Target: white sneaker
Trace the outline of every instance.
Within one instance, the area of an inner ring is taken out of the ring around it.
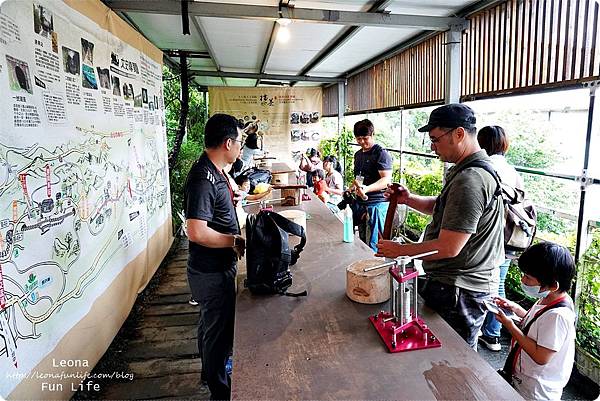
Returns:
[[[189,304],[193,306],[197,306],[198,304],[199,303],[195,300],[193,299],[195,298],[191,297],[188,302]]]
[[[499,337],[482,335],[483,336],[480,336],[478,340],[485,345],[488,349],[492,351],[497,352],[501,350],[501,345],[499,341]]]

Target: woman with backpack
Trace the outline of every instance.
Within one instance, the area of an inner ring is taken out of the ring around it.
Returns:
[[[498,175],[503,183],[508,185],[512,188],[523,188],[523,183],[521,178],[515,169],[506,160],[505,155],[509,148],[509,140],[503,128],[498,126],[486,126],[479,131],[477,137],[480,147],[485,150],[490,157],[492,164]],[[501,324],[497,321],[491,313],[488,313],[481,329],[482,335],[478,337],[480,342],[492,351],[501,351],[500,336]],[[510,264],[511,259],[515,258],[514,252],[507,251],[505,261],[499,266],[500,274],[498,293],[499,297],[505,297],[505,288],[504,284]]]
[[[494,299],[499,308],[496,317],[512,335],[512,346],[501,374],[525,399],[546,400],[560,400],[563,389],[570,377],[574,361],[575,349],[575,313],[573,301],[568,294],[575,271],[575,263],[569,251],[563,246],[548,242],[543,242],[531,246],[519,257],[518,264],[522,273],[521,286],[524,292],[531,297],[538,298],[537,302],[527,311],[515,303],[502,298]],[[522,319],[521,323],[517,324],[501,310],[503,309],[512,312]]]

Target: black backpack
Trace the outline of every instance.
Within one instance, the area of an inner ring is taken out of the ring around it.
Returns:
[[[513,188],[506,184],[502,183],[501,179],[491,164],[483,160],[474,160],[460,167],[459,172],[467,168],[474,167],[482,168],[492,175],[497,184],[497,188],[491,201],[486,207],[486,210],[491,207],[498,196],[501,196],[503,201],[505,223],[504,230],[504,246],[506,251],[523,251],[529,247],[533,241],[537,229],[536,214],[535,208],[531,201],[525,198],[525,192],[521,189]],[[445,204],[445,195],[441,200],[441,205]]]
[[[292,285],[292,275],[288,266],[295,264],[306,243],[305,231],[303,227],[272,211],[261,210],[258,214],[248,214],[246,224],[246,255],[247,277],[244,285],[254,294],[278,294],[292,296],[303,296],[308,295],[306,291],[296,294],[285,291]],[[291,250],[288,244],[288,233],[300,237],[301,242]]]
[[[250,184],[250,193],[254,193],[253,192],[257,184],[261,183],[265,183],[270,184],[272,179],[272,173],[268,170],[260,169],[253,167],[243,171],[239,176],[247,176],[249,180]]]

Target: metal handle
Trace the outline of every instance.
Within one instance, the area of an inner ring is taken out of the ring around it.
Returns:
[[[392,260],[394,261],[387,262],[380,265],[378,265],[370,267],[363,269],[363,272],[367,272],[378,269],[391,266],[396,264],[397,263],[396,260]]]
[[[383,263],[383,264],[363,269],[363,272],[367,272],[378,269],[386,267],[391,266],[397,263],[398,260],[402,259],[405,261],[424,257],[429,256],[435,254],[439,252],[438,250],[434,250],[432,251],[427,252],[420,254],[419,254],[412,256],[401,256],[394,260],[390,262]]]

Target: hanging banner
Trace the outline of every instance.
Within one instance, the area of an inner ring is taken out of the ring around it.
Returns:
[[[169,248],[172,240],[170,200],[162,84],[162,54],[98,0],[35,1],[27,0],[7,0],[0,5],[0,193],[0,389],[0,399],[68,399],[100,358],[125,320],[138,294],[148,282]]]
[[[230,114],[238,118],[244,125],[245,133],[256,132],[263,137],[263,149],[282,160],[290,160],[298,157],[298,152],[303,152],[308,148],[317,148],[320,141],[323,137],[323,130],[321,122],[322,108],[322,88],[298,88],[294,87],[278,88],[210,87],[209,91],[210,107],[211,114],[222,113]]]

